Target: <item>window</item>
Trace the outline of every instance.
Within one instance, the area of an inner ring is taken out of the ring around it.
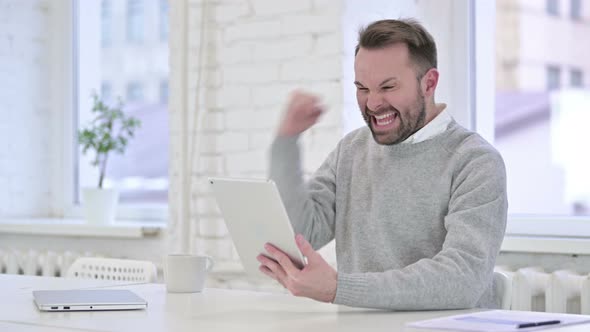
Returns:
[[[546,13],[552,16],[559,16],[559,0],[546,0]]]
[[[127,86],[126,99],[129,102],[138,102],[143,101],[144,97],[143,96],[143,86],[140,82],[136,81],[132,81],[134,82],[130,82]]]
[[[111,35],[112,22],[111,18],[112,16],[111,8],[111,4],[109,0],[102,0],[101,5],[101,44],[103,47],[107,47],[111,45],[111,40],[112,36]]]
[[[127,0],[127,41],[131,43],[139,43],[143,42],[144,38],[144,4],[142,0]]]
[[[590,59],[584,54],[590,54],[590,45],[580,44],[575,38],[563,40],[565,35],[585,35],[576,22],[563,20],[558,22],[535,10],[525,6],[506,8],[497,3],[497,22],[519,22],[519,24],[496,24],[496,41],[496,88],[495,135],[494,144],[502,154],[506,163],[508,179],[509,211],[510,216],[541,216],[557,218],[576,216],[590,216],[590,158],[586,151],[590,136],[587,126],[590,120],[590,89],[570,89],[570,86],[582,87],[582,71],[577,68],[590,68]],[[531,43],[512,36],[525,36],[535,31],[545,31],[544,36]],[[573,68],[569,73],[570,84],[561,84],[562,68]],[[548,8],[557,8],[556,1],[547,1]]]
[[[577,69],[572,69],[570,72],[570,85],[573,87],[579,87],[579,88],[583,87],[583,74],[581,70]]]
[[[570,17],[571,19],[576,21],[581,19],[581,6],[582,4],[580,0],[571,0],[570,3]]]
[[[168,38],[169,24],[169,9],[168,0],[160,0],[160,9],[159,13],[160,17],[160,23],[159,27],[160,39],[162,41],[167,42]]]
[[[141,217],[143,220],[164,217],[164,212],[158,212],[167,205],[168,181],[168,149],[169,133],[167,111],[167,98],[162,100],[160,83],[168,80],[168,45],[164,43],[154,43],[146,44],[139,50],[133,45],[126,43],[112,43],[109,48],[101,47],[102,42],[101,31],[110,30],[112,26],[131,27],[129,36],[135,38],[143,35],[143,25],[158,26],[158,15],[143,16],[144,11],[156,13],[160,7],[159,0],[128,1],[125,8],[125,2],[109,1],[96,2],[79,0],[75,13],[75,71],[75,114],[79,128],[88,124],[91,117],[91,96],[93,91],[99,92],[107,103],[115,103],[120,98],[124,104],[124,112],[139,119],[142,123],[135,136],[128,145],[124,155],[115,153],[109,156],[105,182],[105,186],[118,188],[120,195],[120,209],[123,213],[123,218]],[[74,166],[73,211],[79,200],[79,188],[87,186],[96,186],[98,179],[97,172],[90,164],[91,157],[76,150]],[[159,40],[158,29],[149,30],[154,36],[145,36],[152,40]],[[113,15],[104,15],[104,8],[109,8]],[[149,18],[153,21],[142,21]]]
[[[101,85],[101,89],[100,96],[104,101],[111,102],[113,101],[112,91],[112,87],[110,83],[108,82],[102,82]]]
[[[169,91],[169,87],[168,80],[162,80],[160,83],[160,101],[162,104],[166,104],[168,103]]]
[[[547,90],[551,91],[559,88],[561,84],[560,81],[561,71],[559,67],[553,65],[549,65],[546,69],[546,77],[547,75],[546,86]]]

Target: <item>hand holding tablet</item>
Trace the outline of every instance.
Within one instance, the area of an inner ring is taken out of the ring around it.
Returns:
[[[305,265],[305,260],[295,242],[295,235],[276,186],[271,180],[263,180],[220,178],[209,178],[219,207],[243,265],[248,275],[259,278],[265,275],[259,271],[259,264],[257,257],[260,253],[268,257],[264,245],[269,243],[286,253],[291,259],[295,265],[301,268]]]

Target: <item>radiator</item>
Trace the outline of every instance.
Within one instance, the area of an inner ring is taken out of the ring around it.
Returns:
[[[550,272],[540,267],[526,267],[514,270],[504,266],[497,266],[495,270],[503,273],[508,276],[511,283],[510,302],[510,309],[514,310],[537,311],[542,311],[560,313],[583,314],[590,315],[590,275],[586,274],[581,274],[571,270],[558,270]]]
[[[71,264],[80,256],[97,256],[89,252],[81,253],[68,251],[62,252],[56,252],[50,251],[40,252],[33,250],[24,251],[9,249],[0,249],[0,273],[7,274],[19,274],[45,276],[63,276]]]

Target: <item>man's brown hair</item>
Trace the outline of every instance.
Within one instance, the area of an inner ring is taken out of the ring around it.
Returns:
[[[405,43],[408,47],[410,59],[415,65],[418,78],[421,78],[429,69],[437,67],[437,55],[436,46],[433,38],[420,23],[412,19],[404,19],[396,20],[391,19],[375,21],[359,31],[358,43],[355,49],[355,57],[360,48],[369,49],[382,49],[397,43]]]

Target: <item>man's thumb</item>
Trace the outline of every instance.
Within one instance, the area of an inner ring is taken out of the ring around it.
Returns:
[[[313,260],[318,253],[314,250],[310,243],[305,239],[303,235],[299,234],[295,237],[295,238],[297,245],[301,252],[308,260],[311,259]]]

